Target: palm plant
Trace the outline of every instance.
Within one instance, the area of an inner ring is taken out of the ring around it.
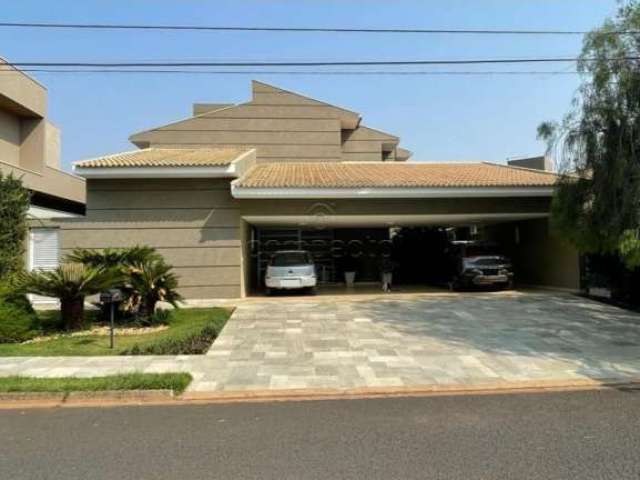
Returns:
[[[67,261],[75,263],[81,263],[92,267],[115,268],[120,269],[129,266],[141,263],[153,258],[160,258],[160,255],[156,252],[154,248],[147,246],[136,246],[125,248],[108,248],[100,250],[96,249],[75,248],[67,257]]]
[[[61,264],[57,269],[51,271],[37,270],[18,273],[16,281],[17,287],[29,293],[58,298],[60,302],[61,318],[67,329],[78,329],[82,327],[84,312],[84,300],[86,296],[94,294],[112,287],[121,280],[121,275],[116,270],[110,269],[91,267],[76,263]]]
[[[149,316],[154,313],[156,306],[159,301],[163,301],[168,303],[177,308],[178,302],[182,300],[182,296],[177,292],[178,282],[177,276],[171,272],[173,267],[167,264],[160,258],[153,258],[143,262],[141,262],[132,266],[129,272],[129,281],[132,289],[135,293],[136,298],[132,299],[139,304],[138,312],[145,316]]]
[[[126,316],[130,316],[138,311],[140,304],[140,295],[131,284],[133,272],[138,269],[137,265],[142,265],[153,260],[161,261],[162,258],[153,247],[145,246],[133,246],[135,247],[119,248],[91,249],[76,248],[67,257],[67,261],[81,263],[90,267],[107,269],[117,272],[121,275],[121,282],[114,286],[122,292],[123,300],[118,310]],[[107,305],[102,305],[103,315],[106,319],[109,310]]]

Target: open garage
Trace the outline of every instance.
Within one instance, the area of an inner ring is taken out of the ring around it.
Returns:
[[[460,244],[483,245],[490,252],[507,257],[513,265],[515,287],[539,286],[572,289],[576,284],[577,256],[549,232],[547,214],[529,212],[517,214],[487,213],[485,219],[479,214],[431,218],[398,215],[384,219],[362,217],[355,219],[347,214],[342,220],[334,215],[302,216],[296,220],[269,216],[247,216],[248,263],[247,285],[249,294],[264,294],[266,267],[274,252],[282,250],[305,250],[311,253],[316,267],[319,293],[367,292],[380,287],[383,257],[393,261],[393,288],[397,291],[419,291],[448,287],[455,268],[455,245]],[[355,281],[350,285],[349,272]]]

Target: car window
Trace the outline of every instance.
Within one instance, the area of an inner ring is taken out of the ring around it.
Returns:
[[[467,257],[486,256],[495,256],[500,254],[495,247],[487,245],[470,245],[466,247],[464,255]]]
[[[271,265],[278,267],[285,267],[299,265],[307,265],[312,263],[310,256],[307,252],[288,252],[284,253],[280,253],[276,254],[272,257]]]
[[[488,257],[484,257],[476,258],[467,258],[466,263],[480,266],[485,265],[494,265],[503,263],[503,259],[500,257]]]

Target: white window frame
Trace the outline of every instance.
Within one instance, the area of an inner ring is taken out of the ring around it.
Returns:
[[[28,267],[29,271],[33,271],[36,268],[34,263],[35,255],[35,245],[34,236],[37,231],[55,231],[57,236],[57,263],[60,264],[60,229],[55,227],[33,227],[29,229],[29,256]],[[58,300],[54,298],[43,297],[37,295],[29,294],[28,297],[32,303],[43,304],[57,304]]]

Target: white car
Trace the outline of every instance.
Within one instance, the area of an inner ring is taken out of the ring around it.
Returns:
[[[274,253],[267,267],[265,281],[268,293],[276,289],[315,289],[317,282],[316,269],[311,255],[308,251],[300,250],[283,250]]]

